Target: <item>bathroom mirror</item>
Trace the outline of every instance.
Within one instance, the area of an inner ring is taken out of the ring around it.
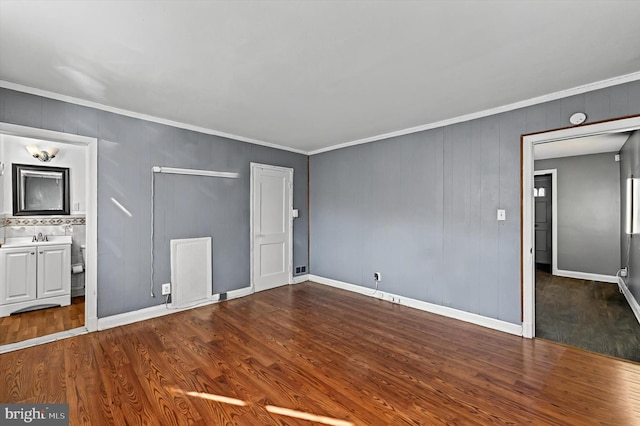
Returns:
[[[13,216],[42,215],[70,215],[69,190],[69,169],[65,168],[20,164],[13,164],[12,168],[13,200]]]

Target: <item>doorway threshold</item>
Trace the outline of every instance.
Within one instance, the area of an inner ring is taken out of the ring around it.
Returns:
[[[26,348],[56,341],[88,333],[88,330],[85,326],[72,329],[26,340],[1,346],[0,347],[0,354],[6,353]]]

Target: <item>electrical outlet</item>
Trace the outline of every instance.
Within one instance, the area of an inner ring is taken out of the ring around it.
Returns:
[[[620,276],[622,277],[626,277],[628,273],[628,271],[626,267],[625,267],[620,270]]]
[[[171,292],[171,284],[169,283],[164,283],[166,284],[162,284],[162,295],[169,295]]]
[[[374,281],[382,281],[382,277],[380,272],[374,272]]]

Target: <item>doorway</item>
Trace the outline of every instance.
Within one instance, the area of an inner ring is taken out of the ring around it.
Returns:
[[[535,336],[535,265],[536,245],[535,224],[534,169],[534,146],[547,143],[591,136],[634,131],[640,128],[640,117],[635,117],[580,126],[531,135],[523,135],[522,140],[522,244],[521,250],[522,262],[523,333],[524,337],[531,338]],[[554,255],[552,243],[552,259],[557,256],[557,246]]]
[[[37,333],[35,337],[7,344],[0,345],[0,353],[6,352],[62,338],[97,330],[97,258],[97,139],[93,138],[33,128],[5,123],[0,123],[0,135],[21,138],[35,139],[45,144],[49,143],[62,144],[60,148],[62,153],[65,148],[70,152],[74,150],[83,152],[80,160],[85,168],[84,179],[77,183],[84,194],[80,199],[76,200],[80,208],[84,207],[84,217],[82,221],[85,227],[84,292],[84,303],[72,303],[69,308],[74,312],[70,313],[70,319],[63,327],[63,332],[49,326],[48,320],[44,319],[43,333]],[[78,252],[73,255],[80,261],[80,247],[76,247]],[[79,320],[74,315],[83,317],[83,324],[79,327]]]
[[[557,170],[553,169],[549,170],[534,171],[534,205],[535,221],[534,225],[535,231],[535,259],[536,269],[552,273],[556,267],[556,262],[554,262],[556,252],[555,245],[555,238],[558,231],[554,232],[554,226],[557,226],[557,220],[554,213],[557,206],[553,199],[557,197],[555,189]]]
[[[251,275],[254,292],[266,290],[292,283],[292,231],[293,219],[292,215],[293,203],[293,169],[255,163],[251,163]]]

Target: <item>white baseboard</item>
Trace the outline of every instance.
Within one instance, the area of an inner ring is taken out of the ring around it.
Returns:
[[[372,289],[331,279],[310,274],[309,279],[310,281],[326,285],[385,300],[402,305],[451,318],[482,326],[488,328],[519,336],[522,336],[522,325],[512,323],[452,308],[418,300],[381,291],[376,292]]]
[[[555,275],[564,277],[573,278],[587,280],[591,280],[601,282],[614,283],[618,284],[618,279],[614,274],[614,276],[581,272],[575,271],[561,270],[557,270],[552,274]]]
[[[103,330],[133,323],[175,313],[220,302],[219,301],[219,294],[212,295],[210,299],[193,305],[180,308],[166,307],[164,304],[141,309],[135,311],[118,314],[102,318],[98,318],[97,323],[97,330]],[[225,300],[229,300],[245,296],[253,293],[253,289],[249,287],[229,291]]]
[[[635,316],[640,324],[640,305],[628,288],[623,278],[618,276],[618,285],[621,291],[624,295],[632,310]]]
[[[97,331],[98,329],[98,319],[97,317],[94,317],[90,318],[86,318],[85,321],[85,326],[88,330],[90,332]]]
[[[227,292],[227,295],[226,300],[229,300],[246,296],[254,293],[254,291],[253,287],[249,286],[236,290],[234,290]]]
[[[304,274],[306,275],[301,275],[293,277],[292,284],[298,284],[309,280],[309,274]]]

